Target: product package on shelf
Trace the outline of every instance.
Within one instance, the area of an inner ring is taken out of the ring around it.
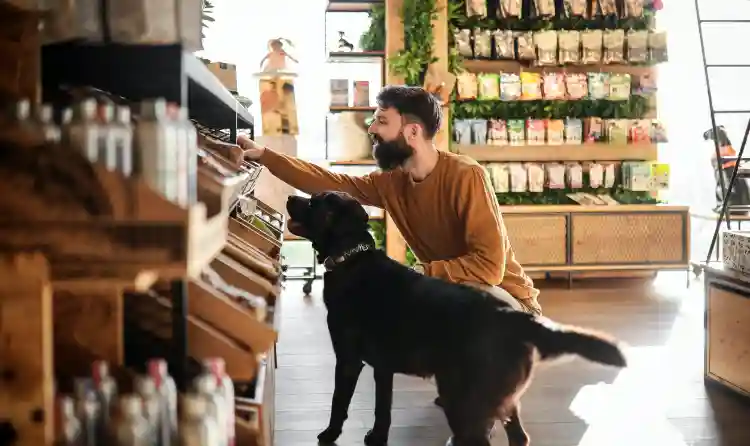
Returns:
[[[750,231],[745,231],[727,230],[722,235],[722,261],[724,266],[730,269],[741,272],[746,274],[750,273]]]
[[[622,173],[623,187],[628,190],[636,191],[653,192],[669,189],[670,169],[669,164],[650,161],[638,162],[628,161],[622,163]]]
[[[230,92],[237,92],[237,69],[236,65],[224,62],[212,61],[204,61],[209,69]]]
[[[330,79],[330,91],[331,99],[330,106],[349,106],[349,81],[346,79]]]

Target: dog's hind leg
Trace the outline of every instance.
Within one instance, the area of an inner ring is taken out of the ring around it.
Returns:
[[[392,396],[393,394],[393,373],[381,368],[374,368],[375,392],[375,421],[372,429],[366,435],[364,441],[366,446],[385,446],[388,441],[388,436],[391,423]]]
[[[520,403],[518,403],[510,410],[508,421],[504,423],[504,426],[508,440],[509,446],[530,446],[530,439],[522,424],[520,416]]]
[[[348,418],[348,411],[356,386],[359,376],[364,365],[361,361],[347,361],[337,357],[337,362],[335,368],[335,386],[332,401],[330,421],[328,427],[317,436],[320,443],[327,444],[335,442],[341,434],[345,420]]]
[[[452,377],[447,379],[437,376],[439,394],[448,423],[453,435],[448,441],[447,446],[490,446],[490,441],[488,437],[488,427],[491,423],[493,411],[491,402],[487,400],[487,394],[481,390],[481,386],[474,386],[467,382],[465,378]]]

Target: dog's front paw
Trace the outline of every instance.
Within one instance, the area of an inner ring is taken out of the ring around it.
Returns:
[[[379,430],[373,429],[368,431],[364,438],[364,442],[366,446],[386,446],[388,442],[388,431],[383,432]]]
[[[341,428],[334,428],[329,426],[317,436],[318,440],[320,444],[332,444],[338,439],[342,432]]]

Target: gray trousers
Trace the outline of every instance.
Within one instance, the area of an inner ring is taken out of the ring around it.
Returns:
[[[525,307],[514,297],[508,292],[504,289],[498,286],[491,286],[483,284],[475,283],[465,283],[465,285],[473,287],[483,291],[487,292],[497,299],[507,303],[515,310],[520,311],[528,312],[529,310]]]

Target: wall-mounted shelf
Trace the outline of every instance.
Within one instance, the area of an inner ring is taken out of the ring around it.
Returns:
[[[366,1],[350,0],[329,0],[326,8],[326,12],[367,12],[375,5],[383,5],[385,1],[381,0]]]
[[[377,107],[365,106],[330,106],[329,110],[331,113],[350,112],[375,112]]]
[[[385,54],[383,51],[354,51],[350,52],[344,51],[330,51],[328,57],[328,63],[380,63],[384,60]]]
[[[493,60],[469,59],[463,61],[463,67],[470,72],[496,73],[505,72],[511,73],[530,72],[560,72],[581,73],[596,72],[619,73],[636,75],[649,74],[655,71],[655,67],[643,65],[609,64],[572,65],[558,66],[537,66],[523,63],[516,60]]]
[[[533,161],[537,162],[552,161],[604,161],[627,160],[656,160],[658,150],[656,144],[618,144],[596,143],[585,143],[570,145],[535,145],[513,146],[478,145],[454,145],[453,147],[458,153],[469,156],[479,162],[510,162]]]

